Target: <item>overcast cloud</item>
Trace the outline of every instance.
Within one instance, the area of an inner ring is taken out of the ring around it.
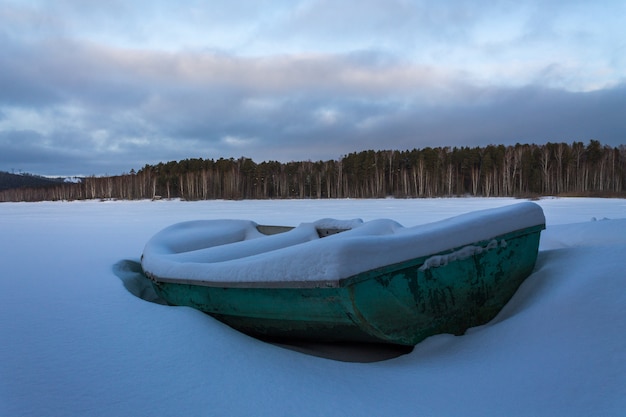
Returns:
[[[548,0],[437,2],[403,0],[305,1],[188,1],[178,4],[170,1],[0,0],[0,170],[29,172],[47,175],[112,175],[139,169],[147,163],[191,158],[250,157],[256,161],[325,160],[367,149],[410,149],[431,146],[455,146],[597,140],[612,146],[626,143],[626,3]]]

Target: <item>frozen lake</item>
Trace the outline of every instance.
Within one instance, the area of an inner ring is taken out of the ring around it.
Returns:
[[[407,354],[343,350],[341,361],[318,357],[335,355],[323,346],[304,346],[312,355],[267,344],[242,334],[191,308],[166,306],[138,298],[126,289],[147,239],[163,228],[180,221],[223,218],[250,219],[262,224],[293,225],[328,217],[366,220],[388,217],[408,227],[484,208],[514,204],[520,200],[508,199],[438,199],[223,201],[182,202],[172,201],[0,203],[0,389],[0,416],[189,416],[372,415],[487,416],[621,415],[626,404],[626,199],[543,199],[537,202],[544,210],[547,222],[536,268],[504,310],[489,324],[469,330],[465,336],[438,335],[425,340]],[[390,359],[364,363],[353,362],[377,356]]]

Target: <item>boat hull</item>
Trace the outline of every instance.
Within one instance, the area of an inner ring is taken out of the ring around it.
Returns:
[[[188,306],[201,310],[236,329],[256,337],[309,339],[320,341],[376,342],[412,346],[432,335],[442,333],[463,334],[468,328],[486,323],[495,317],[534,268],[537,257],[540,233],[544,226],[538,225],[498,236],[492,239],[364,272],[335,282],[318,283],[290,281],[250,285],[243,283],[197,283],[163,279],[150,275],[156,292],[170,304]]]

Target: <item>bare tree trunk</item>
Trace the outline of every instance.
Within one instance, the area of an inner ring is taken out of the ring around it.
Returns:
[[[549,170],[550,154],[550,150],[545,144],[541,152],[541,167],[542,171],[543,185],[542,189],[544,194],[550,193],[550,185]]]

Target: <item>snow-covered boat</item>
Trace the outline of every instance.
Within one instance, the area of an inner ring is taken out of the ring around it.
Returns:
[[[534,203],[525,202],[500,208],[478,211],[432,223],[408,228],[386,218],[370,221],[325,219],[295,227],[259,225],[248,220],[202,220],[177,224],[160,231],[146,244],[142,257],[142,266],[158,294],[170,304],[194,307],[245,333],[264,338],[298,338],[328,341],[358,341],[414,345],[429,336],[440,333],[463,334],[467,328],[488,322],[499,312],[534,268],[541,230],[546,227],[542,209]]]

